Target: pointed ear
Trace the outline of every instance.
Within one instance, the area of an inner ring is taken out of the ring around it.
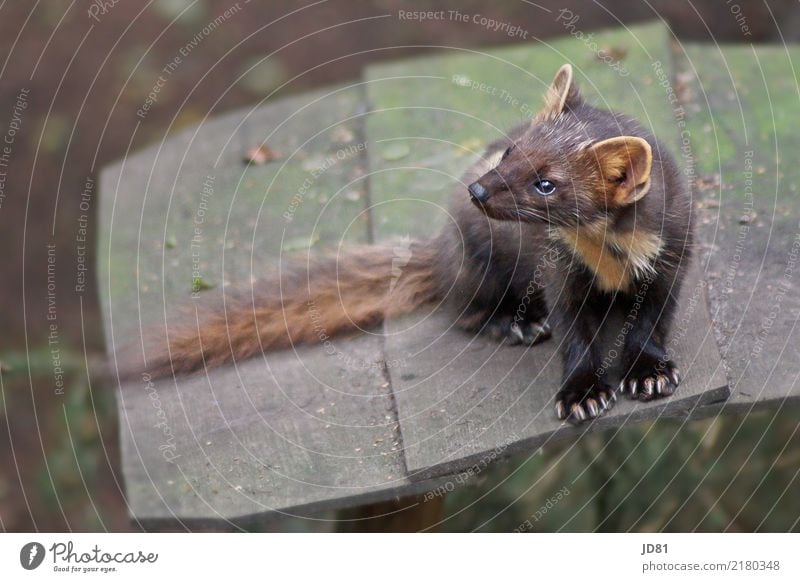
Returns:
[[[537,113],[536,118],[545,119],[554,117],[560,114],[566,105],[573,105],[579,102],[580,96],[576,85],[573,80],[573,70],[571,64],[565,64],[559,69],[545,95],[543,108]]]
[[[630,136],[621,136],[604,140],[590,146],[586,151],[589,163],[597,165],[599,172],[599,184],[598,190],[604,194],[608,204],[621,205],[631,204],[645,196],[650,187],[650,177],[652,161],[652,150],[648,142],[641,138]]]

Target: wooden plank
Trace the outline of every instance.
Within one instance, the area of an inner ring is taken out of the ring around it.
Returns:
[[[795,127],[800,111],[800,92],[796,70],[800,49],[795,46],[715,46],[692,44],[676,54],[698,180],[699,231],[710,288],[711,309],[721,351],[729,369],[732,397],[720,410],[743,413],[760,407],[777,407],[800,402],[800,332],[797,325],[800,306],[797,277],[800,237],[798,193],[800,186],[800,166],[795,162],[800,140]]]
[[[99,271],[109,354],[122,345],[139,344],[143,329],[157,332],[143,342],[145,354],[155,350],[180,309],[192,305],[196,269],[212,298],[251,281],[286,259],[287,249],[316,251],[328,245],[367,240],[363,148],[358,150],[358,113],[364,97],[358,90],[313,93],[252,111],[237,111],[180,134],[132,156],[103,172]],[[132,516],[151,527],[178,523],[200,525],[250,524],[268,512],[296,515],[426,490],[426,486],[410,483],[405,476],[391,392],[383,371],[381,338],[367,335],[349,341],[335,342],[335,354],[322,346],[279,352],[209,373],[149,383],[143,378],[119,389],[123,469]],[[265,139],[283,158],[261,167],[241,163],[246,150]]]
[[[637,116],[678,153],[678,132],[669,101],[653,63],[658,61],[668,76],[670,57],[667,32],[659,26],[648,26],[594,35],[595,45],[625,56],[619,67],[608,67],[587,44],[568,38],[548,46],[521,46],[487,53],[447,56],[377,66],[368,70],[368,92],[374,111],[367,124],[367,139],[376,146],[369,149],[376,239],[397,235],[427,236],[447,220],[446,207],[451,190],[465,187],[459,183],[460,174],[488,143],[537,107],[544,89],[561,63],[574,63],[584,95],[592,101]],[[621,402],[612,413],[584,428],[575,428],[555,421],[552,402],[560,377],[560,362],[556,352],[560,337],[531,349],[506,347],[452,330],[447,314],[423,314],[386,324],[386,356],[389,361],[409,362],[408,368],[390,368],[410,477],[422,479],[459,470],[519,451],[528,451],[550,440],[667,415],[686,416],[702,405],[727,397],[726,380],[707,313],[703,277],[697,264],[684,288],[673,343],[685,379],[677,395],[667,400],[645,404]]]
[[[171,381],[125,386],[121,412],[128,429],[122,443],[128,499],[136,518],[153,527],[176,520],[194,525],[231,523],[247,526],[266,514],[309,516],[315,512],[360,504],[427,490],[430,485],[408,483],[397,443],[398,435],[392,400],[379,368],[354,374],[352,369],[319,348],[307,348],[294,354],[276,353],[237,366],[216,369],[206,377],[179,378],[177,386]],[[375,357],[375,342],[367,335],[340,345],[341,354],[356,361],[369,361]],[[156,425],[163,420],[173,438]]]
[[[553,398],[560,382],[561,364],[557,349],[560,338],[530,348],[502,346],[493,340],[456,331],[446,313],[420,314],[387,324],[387,358],[408,362],[408,367],[390,372],[398,408],[408,471],[412,478],[423,479],[484,465],[501,457],[531,451],[555,439],[575,436],[587,431],[614,429],[645,420],[667,417],[684,418],[697,413],[698,407],[725,399],[729,393],[724,372],[706,311],[705,284],[698,269],[694,267],[681,294],[681,307],[668,347],[681,367],[684,379],[678,392],[672,398],[649,403],[632,402],[624,398],[608,413],[585,427],[576,427],[557,421],[553,412]],[[606,337],[614,337],[614,333],[607,330]]]

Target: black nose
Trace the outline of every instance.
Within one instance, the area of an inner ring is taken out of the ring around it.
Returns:
[[[474,182],[467,188],[474,200],[481,203],[485,203],[489,198],[489,191],[478,182]]]

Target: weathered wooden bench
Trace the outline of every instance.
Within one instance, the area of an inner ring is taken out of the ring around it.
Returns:
[[[276,352],[209,373],[150,382],[147,377],[118,387],[123,470],[131,516],[146,527],[250,527],[269,516],[314,516],[321,511],[384,502],[454,486],[459,476],[509,455],[530,453],[550,441],[666,416],[686,418],[786,404],[800,396],[797,317],[800,301],[791,278],[799,247],[796,191],[800,169],[790,154],[800,146],[793,124],[800,108],[792,61],[796,48],[677,46],[659,24],[595,34],[592,46],[578,38],[485,51],[452,49],[439,55],[370,67],[360,81],[215,117],[126,158],[102,171],[99,270],[109,355],[133,341],[149,354],[160,338],[142,338],[143,329],[164,329],[198,292],[222,299],[221,290],[263,277],[288,255],[341,245],[429,235],[447,219],[447,198],[462,172],[486,144],[537,109],[544,88],[561,63],[573,62],[584,93],[594,102],[628,112],[646,123],[682,160],[698,206],[698,253],[670,342],[686,378],[678,393],[668,400],[645,404],[621,401],[611,413],[580,429],[555,420],[551,401],[559,375],[558,338],[532,348],[507,347],[451,329],[446,315],[423,313],[384,324],[383,330],[322,345]],[[247,151],[262,142],[281,156],[263,165],[242,163]]]

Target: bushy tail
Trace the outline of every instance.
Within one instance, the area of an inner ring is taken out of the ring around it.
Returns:
[[[438,299],[438,287],[434,272],[434,253],[427,243],[405,240],[395,245],[358,247],[337,256],[323,256],[289,263],[279,277],[258,283],[243,296],[226,300],[225,308],[201,310],[199,322],[193,315],[190,322],[169,331],[168,350],[148,362],[147,373],[154,378],[173,374],[181,374],[244,359],[262,352],[302,344],[320,343],[332,336],[371,327],[387,318],[410,312],[423,304]]]

